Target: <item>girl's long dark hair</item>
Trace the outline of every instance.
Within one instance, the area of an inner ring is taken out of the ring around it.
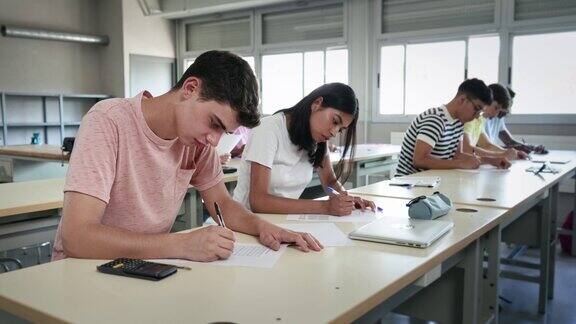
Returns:
[[[353,116],[353,120],[346,130],[344,148],[340,159],[336,167],[336,177],[342,183],[346,182],[351,172],[351,167],[355,152],[356,136],[356,126],[358,118],[358,101],[352,88],[347,85],[340,83],[329,83],[319,87],[306,96],[295,105],[293,107],[281,110],[275,113],[283,113],[291,117],[288,127],[289,136],[292,142],[302,150],[307,151],[310,163],[315,167],[321,167],[323,159],[327,151],[327,142],[316,143],[312,137],[310,127],[311,105],[319,97],[323,98],[321,106],[333,108]],[[346,155],[347,160],[343,159]],[[346,154],[350,151],[349,155]]]

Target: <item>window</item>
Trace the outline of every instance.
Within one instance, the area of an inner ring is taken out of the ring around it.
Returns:
[[[267,55],[262,56],[262,110],[264,114],[271,114],[281,109],[291,107],[307,94],[321,85],[328,82],[337,82],[348,83],[348,58],[346,49],[333,50],[302,52]]]
[[[499,36],[494,36],[488,37],[476,37],[463,40],[416,44],[385,46],[381,48],[381,58],[379,81],[379,93],[380,97],[379,112],[385,115],[405,115],[418,114],[425,110],[447,102],[454,96],[460,83],[464,80],[467,68],[469,78],[477,77],[484,80],[487,84],[497,82],[498,76]],[[466,67],[466,53],[468,53],[468,66]]]
[[[292,106],[302,97],[302,80],[303,76],[302,59],[302,53],[289,53],[291,54],[268,55],[262,57],[262,101],[263,113],[267,114],[271,114],[278,110]]]
[[[464,78],[465,41],[448,42],[408,45],[406,48],[406,75],[405,92],[406,90],[405,110],[406,114],[418,114],[426,109],[438,106],[449,101]]]
[[[576,32],[557,33],[517,36],[513,38],[512,65],[512,80],[511,85],[516,94],[513,110],[514,113],[525,114],[576,114],[574,104],[576,100],[576,59]]]
[[[338,82],[348,84],[348,51],[345,49],[341,49],[339,50],[330,50],[326,51],[326,83]]]
[[[404,110],[404,69],[405,47],[406,46],[401,45],[397,46],[386,46],[381,48],[380,88],[380,114],[403,114]]]
[[[500,40],[499,36],[492,36],[488,37],[474,37],[469,39],[468,46],[468,69],[467,78],[478,78],[484,81],[487,85],[498,82],[498,70],[499,62]]]

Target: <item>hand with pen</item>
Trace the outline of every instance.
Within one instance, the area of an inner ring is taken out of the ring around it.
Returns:
[[[287,243],[294,246],[298,249],[304,252],[309,252],[310,250],[319,251],[324,248],[322,245],[315,237],[308,233],[296,232],[285,229],[262,220],[259,220],[257,227],[259,235],[259,239],[262,244],[274,250],[278,250],[283,243]],[[219,227],[228,230],[224,221],[219,205],[214,201],[214,207]],[[232,253],[233,247],[232,243],[230,254]],[[228,245],[221,247],[228,248]]]
[[[489,164],[494,166],[498,168],[499,169],[506,169],[510,168],[511,164],[509,160],[504,157],[482,157],[482,163],[485,164]]]
[[[184,249],[181,254],[183,258],[195,261],[207,262],[214,261],[221,259],[228,259],[232,253],[234,247],[235,239],[234,233],[230,230],[222,226],[208,226],[187,233],[179,234],[185,242],[181,245]]]
[[[326,214],[336,216],[343,216],[350,215],[355,208],[362,209],[360,210],[364,211],[370,207],[374,212],[376,209],[374,202],[367,200],[360,198],[362,197],[351,196],[346,192],[341,193],[330,187],[326,187],[328,195],[329,193],[329,198],[326,202],[326,209],[327,207]]]
[[[509,148],[504,152],[503,156],[509,160],[524,160],[528,158],[528,154],[520,150],[518,150],[514,148]]]
[[[459,168],[464,169],[478,169],[481,163],[480,159],[477,155],[473,154],[463,153],[462,153],[455,155],[455,156],[453,160],[457,163]]]

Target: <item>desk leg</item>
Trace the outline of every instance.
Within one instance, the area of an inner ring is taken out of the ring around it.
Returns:
[[[349,178],[351,179],[352,183],[352,188],[356,188],[364,185],[361,185],[362,182],[362,176],[360,176],[360,163],[358,162],[353,162],[352,171],[352,173]]]
[[[572,256],[576,256],[576,225],[574,222],[576,219],[576,173],[574,177],[574,185],[575,183],[573,202],[574,203],[573,210],[573,224],[571,234],[571,254]]]
[[[463,264],[465,270],[464,273],[463,302],[463,323],[479,323],[480,317],[478,308],[479,300],[479,284],[483,261],[480,245],[480,239],[478,239],[468,247]]]
[[[491,317],[493,318],[493,323],[498,323],[499,319],[498,300],[499,289],[498,287],[500,272],[500,253],[501,231],[500,225],[487,232],[487,236],[485,240],[487,257],[487,267],[485,276],[483,277],[482,292],[482,307],[480,315],[487,314],[488,318],[481,319],[481,323],[487,320]]]
[[[551,190],[546,198],[541,202],[540,219],[540,263],[539,286],[539,302],[538,311],[542,314],[546,313],[548,297],[549,274],[550,266],[550,238],[551,232],[550,228],[551,224]]]
[[[550,189],[551,210],[550,213],[551,220],[550,223],[550,231],[551,233],[549,241],[550,258],[549,271],[548,299],[553,299],[554,295],[555,273],[556,248],[557,240],[557,231],[558,223],[557,225],[558,214],[558,209],[559,184],[557,184]]]
[[[202,200],[197,190],[190,188],[186,194],[184,200],[184,204],[185,210],[184,219],[186,228],[193,228],[201,226],[203,223],[203,207]]]

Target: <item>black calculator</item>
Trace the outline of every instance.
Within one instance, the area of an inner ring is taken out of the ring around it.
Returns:
[[[98,271],[104,273],[142,279],[156,281],[163,279],[177,272],[177,268],[174,266],[151,262],[139,259],[123,258],[119,258],[96,267]]]

